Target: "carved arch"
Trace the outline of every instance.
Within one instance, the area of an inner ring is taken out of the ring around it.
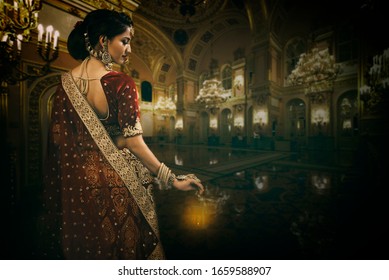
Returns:
[[[25,115],[26,141],[25,145],[26,167],[26,186],[39,186],[41,183],[42,178],[41,178],[44,154],[46,145],[45,136],[47,133],[51,108],[51,99],[60,81],[61,73],[57,72],[48,75],[35,81],[31,86],[31,90],[27,94],[25,107],[26,107]]]

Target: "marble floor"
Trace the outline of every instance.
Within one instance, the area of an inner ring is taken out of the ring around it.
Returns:
[[[372,180],[364,175],[357,154],[348,152],[313,151],[301,153],[250,150],[219,147],[160,145],[155,145],[150,147],[160,160],[164,162],[178,174],[195,173],[204,183],[207,192],[199,199],[194,192],[166,191],[157,191],[155,195],[162,239],[168,259],[374,259],[387,259],[388,238],[385,199],[376,196]]]
[[[301,152],[269,151],[195,145],[151,144],[150,148],[160,160],[170,167],[177,174],[194,173],[201,179],[206,187],[206,192],[201,198],[197,197],[193,191],[187,192],[172,190],[155,192],[155,198],[162,242],[168,259],[219,259],[245,260],[251,259],[388,259],[389,239],[387,224],[388,205],[387,200],[388,189],[370,174],[377,174],[369,170],[377,167],[356,152],[337,152],[314,150]],[[23,237],[2,241],[5,245],[14,248],[11,253],[7,253],[7,258],[33,258],[28,254],[29,246],[33,246],[33,233],[28,233],[29,229],[28,225],[16,229],[17,235]],[[30,213],[24,212],[22,217],[26,217]]]

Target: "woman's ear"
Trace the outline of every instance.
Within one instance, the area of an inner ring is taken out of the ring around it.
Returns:
[[[107,39],[107,37],[102,35],[100,35],[99,40],[99,45],[102,49],[104,47],[104,43]]]

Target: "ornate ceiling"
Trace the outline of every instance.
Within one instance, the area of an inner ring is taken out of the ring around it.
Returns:
[[[164,26],[177,28],[178,25],[181,28],[190,28],[194,25],[200,24],[205,21],[208,21],[227,5],[228,0],[204,0],[200,1],[186,0],[142,0],[137,12],[158,24]]]
[[[291,1],[287,0],[257,0],[253,1],[249,0],[43,0],[44,4],[61,10],[71,16],[66,16],[68,23],[55,13],[51,13],[47,18],[53,25],[66,27],[66,32],[78,18],[84,18],[89,11],[100,8],[115,9],[130,14],[134,20],[136,33],[132,46],[133,59],[139,59],[151,73],[153,80],[163,82],[170,72],[182,74],[188,72],[195,75],[199,73],[199,65],[205,62],[205,54],[216,40],[220,40],[226,34],[234,29],[253,34],[252,40],[255,44],[260,36],[271,30],[280,37],[275,39],[287,38],[293,36],[290,24],[301,23],[303,27],[313,30],[322,25],[332,25],[337,21],[342,21],[355,18],[359,20],[361,12],[368,10],[385,10],[379,5],[380,1],[360,0],[341,8],[335,0],[324,1],[319,4],[298,0]],[[64,30],[60,39],[65,41],[67,36]],[[224,43],[226,47],[231,44],[231,40]],[[194,3],[191,7],[190,3]]]
[[[176,72],[178,67],[183,67],[183,70],[196,71],[196,67],[207,49],[214,39],[222,36],[222,34],[238,26],[245,25],[248,29],[248,21],[246,15],[245,7],[242,0],[142,0],[138,8],[133,15],[136,30],[140,29],[140,37],[133,42],[134,48],[134,53],[138,54],[152,66],[157,66],[163,69],[170,69]],[[154,51],[154,55],[146,57],[150,52],[145,53],[139,46],[146,46],[147,36],[150,43],[155,46]],[[195,3],[191,6],[187,4]],[[164,75],[162,70],[160,74]]]
[[[61,10],[78,18],[84,18],[89,11],[100,8],[113,9],[126,12],[132,16],[135,24],[135,37],[132,44],[133,59],[139,58],[152,71],[154,80],[163,81],[170,70],[175,72],[181,67],[181,71],[188,70],[190,60],[193,72],[193,64],[199,65],[199,61],[211,42],[226,32],[241,25],[248,26],[247,14],[242,0],[73,0],[47,0],[43,3]],[[55,15],[51,15],[52,20],[55,21]]]

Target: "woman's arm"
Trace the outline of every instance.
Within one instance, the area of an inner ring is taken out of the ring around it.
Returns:
[[[160,167],[161,163],[152,152],[144,141],[144,140],[141,134],[131,137],[118,136],[114,140],[116,146],[120,149],[127,148],[142,162],[144,166],[148,169],[155,175],[157,175],[159,167]]]
[[[118,136],[114,140],[116,146],[120,149],[127,148],[142,162],[144,166],[148,169],[155,175],[157,175],[160,167],[161,167],[161,163],[149,148],[145,142],[141,134],[131,137]],[[199,195],[203,193],[204,189],[203,185],[198,181],[192,178],[188,178],[184,180],[179,180],[175,179],[173,182],[173,187],[184,191],[197,189],[199,191]]]

